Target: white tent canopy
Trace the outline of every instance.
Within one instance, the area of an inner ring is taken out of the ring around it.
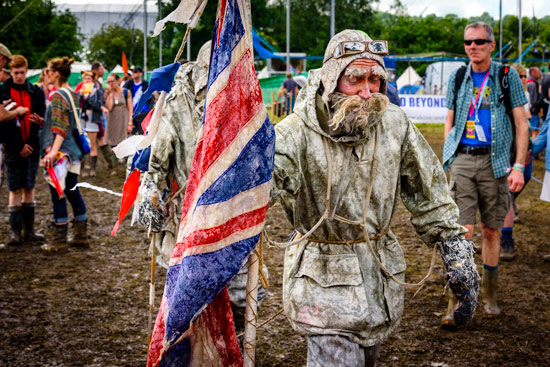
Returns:
[[[409,85],[419,85],[422,79],[414,69],[412,66],[409,66],[397,80],[396,82],[397,86],[398,91],[399,90],[403,87]]]
[[[124,72],[123,68],[119,65],[117,64],[115,68],[114,67],[112,71],[111,69],[111,73],[116,73],[123,74]]]

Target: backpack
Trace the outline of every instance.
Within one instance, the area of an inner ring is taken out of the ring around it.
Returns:
[[[498,98],[499,103],[504,104],[505,108],[505,112],[509,119],[511,125],[513,140],[511,146],[511,150],[510,161],[515,160],[516,147],[515,142],[515,136],[516,134],[510,95],[509,80],[508,81],[510,66],[506,64],[501,64],[499,71],[499,80],[502,94]],[[456,111],[456,105],[458,92],[464,80],[467,67],[462,65],[457,71],[455,79],[453,104]]]

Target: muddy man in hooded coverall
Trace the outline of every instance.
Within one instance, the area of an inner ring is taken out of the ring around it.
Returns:
[[[279,201],[296,231],[293,241],[304,240],[286,247],[283,282],[284,310],[293,328],[307,336],[308,346],[307,366],[375,366],[380,343],[395,330],[402,316],[404,304],[404,288],[391,278],[403,281],[406,265],[402,250],[389,226],[400,198],[411,213],[411,222],[421,239],[429,246],[437,245],[441,253],[450,287],[459,300],[454,314],[458,326],[470,320],[476,308],[479,276],[475,268],[472,242],[464,239],[465,229],[457,224],[458,210],[449,193],[446,178],[440,163],[428,143],[399,107],[389,104],[385,95],[386,73],[383,57],[387,52],[387,42],[374,41],[363,31],[346,30],[332,37],[325,52],[323,66],[319,69],[309,71],[308,83],[299,94],[293,113],[276,125],[276,150],[272,202]],[[365,236],[370,238],[373,250],[369,250]],[[320,221],[326,211],[329,217]],[[319,221],[319,227],[310,232]]]

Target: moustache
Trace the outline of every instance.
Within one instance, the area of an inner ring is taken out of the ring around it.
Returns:
[[[329,127],[338,135],[344,135],[351,136],[355,135],[364,136],[370,127],[374,126],[381,120],[380,115],[384,113],[387,109],[389,104],[389,100],[386,95],[379,93],[373,93],[369,99],[364,99],[356,95],[350,96],[337,92],[330,95],[330,103],[333,111],[332,116],[329,121]]]

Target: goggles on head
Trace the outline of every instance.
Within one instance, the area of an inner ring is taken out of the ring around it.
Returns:
[[[374,41],[344,41],[339,43],[335,49],[333,55],[330,57],[336,59],[350,55],[359,54],[364,52],[368,52],[379,55],[388,55],[388,50],[387,41],[383,40],[378,40]]]

